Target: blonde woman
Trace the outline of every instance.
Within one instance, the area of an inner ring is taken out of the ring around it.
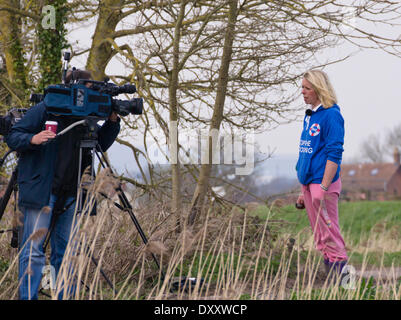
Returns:
[[[309,70],[304,75],[302,82],[302,93],[305,103],[311,106],[306,112],[303,124],[303,130],[301,135],[298,161],[296,167],[298,179],[302,186],[302,191],[297,201],[297,207],[305,207],[314,233],[315,246],[323,255],[327,271],[334,270],[340,274],[348,259],[343,238],[340,232],[338,218],[338,201],[341,189],[341,183],[339,175],[344,143],[344,121],[340,111],[335,93],[326,73],[319,70]]]

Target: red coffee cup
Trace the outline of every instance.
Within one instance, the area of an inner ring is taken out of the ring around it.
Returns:
[[[57,133],[57,129],[58,123],[55,121],[46,121],[45,125],[46,129],[47,130],[51,131],[56,134]]]

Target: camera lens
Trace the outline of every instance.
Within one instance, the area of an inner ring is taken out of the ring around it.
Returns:
[[[124,100],[112,99],[112,105],[113,111],[122,116],[125,116],[131,113],[132,114],[138,115],[142,114],[143,108],[143,99],[141,98],[134,98],[130,100]]]

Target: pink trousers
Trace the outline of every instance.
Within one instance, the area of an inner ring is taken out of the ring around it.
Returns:
[[[302,188],[305,206],[313,232],[315,241],[316,249],[322,253],[325,259],[332,262],[348,260],[344,241],[341,235],[338,220],[338,201],[341,189],[341,182],[339,178],[333,183],[331,184],[325,196],[324,200],[320,201],[316,198],[316,194],[321,191],[320,188],[320,184],[315,184],[303,185]]]

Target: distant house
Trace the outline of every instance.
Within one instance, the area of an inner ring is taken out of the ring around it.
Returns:
[[[380,200],[401,199],[401,176],[400,153],[396,147],[393,154],[393,163],[375,163],[353,164],[342,164],[340,174],[342,182],[342,198],[345,200]]]

